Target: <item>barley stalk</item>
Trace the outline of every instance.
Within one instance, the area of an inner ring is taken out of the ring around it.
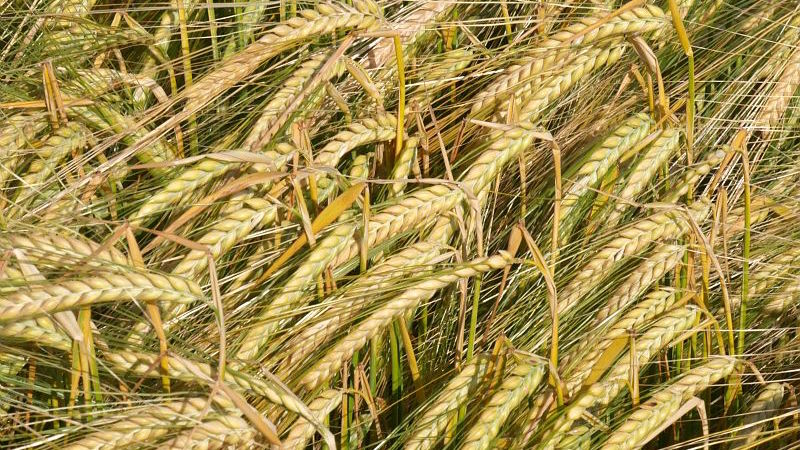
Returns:
[[[311,390],[327,380],[340,368],[342,363],[351,357],[353,353],[365,345],[371,337],[375,336],[394,319],[402,316],[407,312],[413,310],[420,302],[428,299],[438,290],[463,278],[471,277],[487,271],[499,269],[511,264],[512,258],[506,251],[501,254],[486,258],[480,258],[462,266],[457,267],[449,273],[433,276],[429,279],[416,284],[391,300],[361,322],[348,334],[315,363],[312,369],[305,373],[301,380],[301,384],[307,389]]]
[[[461,369],[446,385],[423,411],[414,423],[411,436],[407,438],[404,444],[404,450],[426,450],[436,446],[450,419],[464,403],[470,395],[474,394],[481,385],[488,366],[488,358],[484,355],[478,355]]]
[[[483,450],[491,447],[493,439],[497,437],[501,428],[513,411],[517,407],[537,389],[544,375],[545,370],[541,365],[533,366],[525,364],[518,364],[502,382],[483,408],[475,423],[467,433],[461,448],[472,450]]]
[[[691,369],[669,386],[653,394],[651,398],[636,409],[622,425],[612,432],[608,439],[600,449],[605,450],[622,450],[639,448],[645,444],[650,433],[657,429],[683,405],[698,393],[703,391],[713,384],[731,374],[736,366],[736,359],[722,357],[715,357],[702,365]]]

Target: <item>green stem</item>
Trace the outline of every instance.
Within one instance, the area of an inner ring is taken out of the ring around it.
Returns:
[[[391,386],[392,400],[396,402],[394,410],[395,422],[398,422],[401,417],[399,407],[402,390],[402,376],[399,359],[399,349],[397,336],[395,328],[396,325],[393,323],[389,330],[391,359]]]
[[[468,339],[467,362],[472,360],[474,352],[476,332],[478,317],[478,311],[482,277],[478,276],[475,280],[475,288],[473,294],[473,301]]]
[[[377,382],[378,362],[378,357],[380,342],[379,336],[376,336],[370,339],[370,361],[369,384],[370,391],[373,396],[376,396]]]
[[[218,40],[216,19],[215,12],[214,0],[208,0],[207,5],[207,11],[209,22],[209,29],[211,41],[212,51],[214,61],[219,61],[220,55],[218,45]]]
[[[744,231],[743,254],[742,281],[742,287],[739,322],[739,331],[737,351],[737,355],[743,355],[745,351],[745,336],[749,283],[749,264],[751,240],[751,200],[749,163],[746,150],[742,150],[743,160],[744,190]]]

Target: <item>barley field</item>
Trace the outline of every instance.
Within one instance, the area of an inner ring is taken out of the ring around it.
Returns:
[[[800,4],[793,0],[208,0],[0,0],[0,447],[20,449],[462,449],[609,450],[638,449],[800,449],[800,213]]]

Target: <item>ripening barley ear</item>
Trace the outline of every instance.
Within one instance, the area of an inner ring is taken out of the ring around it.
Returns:
[[[732,373],[736,366],[736,360],[732,358],[718,358],[711,359],[706,363],[688,371],[672,384],[665,388],[653,394],[651,398],[634,411],[624,423],[612,432],[601,448],[605,450],[617,450],[638,448],[644,445],[653,437],[651,433],[659,428],[686,403],[698,393],[703,391]]]

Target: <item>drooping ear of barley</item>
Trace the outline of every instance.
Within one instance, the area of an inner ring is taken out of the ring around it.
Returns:
[[[357,147],[368,144],[388,141],[396,137],[397,119],[391,114],[383,112],[375,115],[375,118],[363,118],[348,125],[347,129],[336,134],[319,152],[313,161],[316,166],[335,168],[342,157]],[[318,183],[320,192],[325,194],[320,196],[320,201],[324,200],[331,190],[333,181],[326,177],[320,177]]]
[[[24,343],[30,345],[35,345],[52,348],[66,352],[72,351],[72,339],[68,338],[64,333],[48,328],[42,326],[31,320],[21,320],[21,321],[9,323],[0,327],[0,341],[15,344]]]
[[[147,128],[137,126],[136,121],[106,104],[83,108],[74,108],[70,111],[90,129],[97,133],[113,132],[123,134],[122,143],[132,145],[147,134]],[[176,151],[166,139],[160,138],[136,152],[136,158],[143,163],[164,163],[176,159]],[[147,170],[152,174],[158,176],[166,175],[167,171],[162,168],[156,167]],[[114,170],[121,172],[128,169],[126,165],[118,165]]]
[[[156,216],[169,210],[176,205],[182,205],[190,202],[195,191],[207,185],[208,183],[234,169],[238,164],[211,159],[205,159],[189,169],[182,172],[157,193],[147,199],[131,218],[131,222],[137,225],[145,225]],[[277,149],[279,151],[268,151],[264,156],[272,160],[277,168],[282,168],[289,158],[291,150],[284,146]]]
[[[583,414],[591,408],[608,405],[617,395],[625,385],[631,375],[630,350],[621,356],[618,363],[612,367],[608,374],[599,382],[589,386],[573,400],[544,433],[540,444],[537,448],[541,450],[552,450],[564,436],[564,432],[570,428],[574,422],[582,418]],[[686,330],[692,328],[697,317],[697,310],[681,307],[668,312],[656,321],[636,342],[635,353],[639,368],[645,364],[659,351],[666,346],[676,337]],[[585,369],[578,369],[575,374],[588,373]],[[576,375],[573,379],[573,383],[584,376]],[[577,387],[572,389],[578,391]]]
[[[442,251],[441,246],[425,242],[420,242],[398,252],[377,265],[369,272],[349,285],[341,298],[335,298],[329,312],[330,316],[316,321],[305,328],[287,344],[286,361],[288,365],[301,363],[317,348],[336,334],[341,327],[360,314],[363,309],[368,305],[374,293],[383,289],[400,280],[411,276],[415,273],[424,272],[431,269],[430,264]]]
[[[800,34],[800,16],[795,15],[785,26],[781,27],[782,34],[780,41],[776,42],[774,51],[768,54],[768,59],[760,69],[758,74],[759,78],[769,80],[779,77],[785,64],[789,59],[792,54],[794,48],[794,44]]]
[[[30,232],[28,233],[6,233],[0,234],[0,251],[15,249],[22,250],[31,263],[35,265],[42,263],[56,263],[67,265],[78,263],[93,266],[103,266],[108,267],[108,263],[121,266],[126,266],[128,262],[124,255],[113,247],[104,247],[83,237],[69,237],[54,233]]]
[[[419,303],[428,299],[438,290],[460,279],[477,275],[488,271],[502,268],[510,264],[512,260],[511,255],[503,251],[499,255],[478,259],[458,267],[448,273],[437,275],[416,284],[391,300],[362,321],[348,334],[315,363],[303,376],[300,383],[307,389],[312,390],[330,378],[353,353],[365,345],[371,337],[375,336],[393,320],[416,308]]]
[[[764,305],[764,312],[771,315],[778,316],[787,312],[798,304],[798,299],[800,296],[800,279],[794,278],[786,283],[786,284],[772,295],[770,300]]]
[[[21,155],[24,154],[25,149],[30,147],[30,141],[40,132],[45,129],[47,123],[44,117],[40,117],[25,115],[16,115],[7,119],[1,124],[0,133],[0,162],[2,162],[2,168],[0,171],[0,186],[3,186],[17,171],[18,165],[21,161]]]
[[[505,377],[495,393],[489,398],[473,426],[468,430],[461,447],[465,450],[482,450],[491,448],[493,439],[498,436],[500,429],[516,408],[537,389],[545,373],[543,366],[539,365],[530,365],[522,363],[514,367],[509,375]]]
[[[178,277],[158,274],[153,272],[126,271],[128,272],[108,272],[71,280],[36,285],[5,295],[0,301],[0,323],[43,316],[60,311],[64,311],[77,307],[112,302],[126,302],[134,300],[144,302],[192,302],[202,299],[204,295],[197,284],[189,280]]]
[[[426,188],[414,191],[398,198],[371,217],[368,227],[369,233],[367,237],[368,248],[373,248],[393,236],[412,230],[420,230],[427,226],[440,215],[450,211],[459,203],[464,200],[464,192],[456,187],[452,187],[442,184],[438,184]],[[333,266],[336,267],[357,256],[359,251],[358,243],[352,243],[347,250],[338,254],[332,262]]]
[[[579,344],[568,351],[564,358],[565,367],[568,367],[566,381],[567,391],[571,394],[577,391],[590,372],[592,368],[605,350],[611,345],[614,340],[626,335],[633,331],[639,331],[648,322],[668,310],[674,303],[676,299],[676,294],[671,288],[661,288],[650,293],[635,306],[617,320],[604,332],[596,339],[592,338],[582,339]],[[568,366],[571,361],[573,367]]]
[[[283,22],[267,31],[262,37],[235,55],[225,60],[222,65],[199,80],[184,92],[186,100],[184,111],[197,111],[228,89],[249,75],[265,60],[294,45],[308,39],[345,29],[364,30],[375,28],[378,22],[379,7],[371,0],[359,0],[354,3],[355,8],[347,7],[340,3],[335,4],[329,3],[318,5],[317,10],[304,10],[302,16]]]
[[[664,130],[658,138],[650,144],[647,150],[634,167],[624,186],[616,196],[622,200],[617,201],[614,209],[608,218],[604,220],[607,226],[618,223],[622,214],[629,206],[628,202],[634,202],[637,198],[653,180],[654,174],[667,162],[678,147],[680,134],[678,130],[671,128]]]
[[[606,319],[614,313],[624,311],[627,306],[636,299],[654,283],[675,267],[681,261],[686,250],[686,246],[666,244],[658,244],[651,255],[642,261],[627,277],[623,282],[609,297],[605,306],[598,310],[595,320],[600,322]]]
[[[474,116],[480,115],[481,111],[491,110],[496,104],[507,99],[513,95],[518,98],[525,98],[524,91],[532,92],[536,86],[535,79],[555,67],[562,61],[575,53],[575,49],[587,45],[601,44],[607,40],[630,34],[652,32],[664,26],[666,18],[662,10],[652,5],[647,5],[642,7],[634,8],[596,27],[604,18],[598,16],[585,18],[552,35],[519,62],[506,69],[503,74],[485,88],[477,97],[470,113]],[[585,33],[591,27],[592,31]]]
[[[795,50],[788,59],[782,73],[755,122],[757,126],[766,127],[764,134],[769,137],[772,131],[779,123],[789,105],[795,91],[800,83],[800,50]]]
[[[368,179],[370,171],[370,162],[375,153],[370,153],[368,154],[360,154],[355,157],[351,166],[348,175],[352,183]]]
[[[300,93],[313,76],[333,54],[327,53],[320,53],[314,55],[300,65],[274,94],[263,108],[262,113],[252,126],[242,145],[245,150],[256,152],[262,151],[271,138],[268,134],[270,129],[283,126],[278,121],[283,111]],[[327,73],[327,77],[323,77],[320,86],[330,78],[342,72],[344,66],[338,62],[335,68]]]
[[[450,82],[452,78],[456,76],[469,66],[475,56],[473,50],[457,48],[446,52],[440,60],[433,61],[431,65],[426,65],[421,67],[421,72],[418,76],[420,83],[419,92],[415,92],[414,98],[424,96],[431,96],[440,87]]]
[[[158,450],[193,449],[213,450],[225,448],[241,448],[253,443],[255,435],[255,431],[245,419],[234,413],[220,415],[210,420],[205,420],[182,432],[176,436],[160,444]]]
[[[303,418],[317,430],[322,430],[329,433],[303,403],[282,386],[278,386],[259,376],[254,376],[230,367],[225,372],[224,381],[244,392],[255,394],[263,397],[273,404],[281,407]],[[157,377],[161,375],[155,368],[158,362],[158,355],[137,352],[116,350],[118,351],[106,353],[105,358],[119,370],[123,372],[130,372],[143,377]],[[209,364],[192,361],[182,358],[168,357],[167,373],[169,377],[189,382],[202,382],[202,378],[198,379],[197,373],[207,378],[217,375]]]
[[[599,143],[590,149],[588,157],[575,175],[575,179],[570,186],[565,189],[561,203],[561,237],[568,235],[580,219],[578,204],[579,200],[597,186],[604,177],[609,169],[616,163],[619,157],[635,145],[648,134],[653,123],[649,116],[641,113],[629,118]]]
[[[27,173],[20,182],[20,187],[17,191],[15,203],[30,201],[31,197],[37,196],[47,181],[51,181],[51,175],[55,173],[59,162],[71,153],[88,145],[92,139],[92,133],[84,126],[76,122],[70,123],[54,131],[43,143],[41,148],[37,149],[36,154],[37,159],[31,162]]]
[[[623,47],[615,47],[611,49],[601,49],[598,54],[577,59],[558,74],[549,79],[535,95],[528,99],[520,114],[520,120],[515,126],[508,130],[494,133],[489,137],[490,142],[489,147],[472,165],[463,177],[461,181],[476,194],[485,189],[491,181],[495,179],[504,166],[532,143],[537,133],[533,124],[539,117],[550,103],[564,93],[583,77],[607,64],[611,64],[619,59]]]
[[[177,427],[186,427],[197,421],[212,399],[208,397],[191,397],[183,399],[160,404],[146,406],[132,410],[116,421],[105,427],[99,429],[76,441],[61,447],[68,450],[110,450],[124,447],[144,441],[152,441],[167,435]]]
[[[306,259],[291,276],[282,289],[282,292],[267,305],[256,323],[244,336],[236,356],[242,360],[252,359],[256,357],[264,343],[268,341],[272,334],[279,326],[279,322],[303,295],[305,290],[314,285],[318,276],[330,265],[332,259],[349,245],[356,228],[353,224],[345,223],[338,226],[324,238],[319,241]]]
[[[781,383],[768,383],[761,391],[749,406],[747,413],[743,417],[741,425],[743,428],[740,432],[736,433],[737,438],[732,444],[731,448],[735,449],[746,448],[759,439],[759,434],[766,424],[765,422],[778,414],[784,397],[784,385]]]
[[[613,65],[620,59],[626,48],[623,44],[602,49],[578,57],[555,76],[543,82],[540,89],[522,102],[519,111],[519,117],[521,121],[535,121],[540,117],[551,102],[583,78],[606,65]],[[505,118],[507,112],[501,111],[501,117]]]
[[[277,208],[271,203],[265,200],[256,198],[244,199],[242,207],[233,211],[213,224],[208,232],[195,242],[207,246],[212,258],[216,260],[228,251],[251,232],[256,229],[270,224],[275,219]],[[207,268],[208,260],[205,253],[198,250],[191,250],[178,264],[172,271],[173,274],[191,279],[195,279]]]
[[[637,253],[648,246],[653,242],[662,239],[679,237],[689,229],[686,217],[675,211],[663,211],[653,215],[646,219],[633,223],[619,232],[618,236],[596,253],[577,273],[568,285],[559,294],[559,311],[563,312],[574,306],[578,301],[582,297],[599,282],[618,261]],[[710,211],[710,204],[705,200],[699,200],[689,207],[689,215],[696,221],[701,223]]]
[[[772,288],[780,284],[786,276],[792,272],[792,269],[800,265],[800,249],[794,248],[790,248],[771,258],[751,273],[749,277],[748,288],[748,298],[757,298]],[[731,303],[735,306],[739,305],[741,301],[741,297],[738,295],[731,297]],[[770,301],[770,309],[775,308],[780,302]]]
[[[404,450],[425,450],[435,447],[442,437],[441,435],[452,417],[470,396],[475,393],[482,384],[488,365],[489,359],[484,355],[478,355],[458,372],[430,402],[415,421],[412,427],[412,433],[406,440],[404,444]]]
[[[404,145],[403,150],[395,162],[395,164],[390,177],[395,180],[402,180],[408,178],[412,166],[417,154],[417,147],[419,139],[415,137],[404,139]],[[405,181],[399,181],[390,185],[390,189],[393,195],[397,196],[401,195],[407,184]]]
[[[733,372],[737,364],[736,359],[724,357],[714,357],[704,364],[691,369],[667,387],[653,394],[649,400],[638,407],[623,424],[613,431],[601,448],[605,450],[623,450],[639,448],[652,438],[651,433],[657,430],[690,399]]]
[[[669,203],[678,203],[688,192],[690,186],[694,186],[701,177],[711,172],[726,156],[726,151],[722,150],[718,150],[711,153],[702,160],[697,162],[690,167],[683,176],[681,180],[671,189],[668,195],[664,198],[664,202]]]
[[[8,344],[15,345],[23,343],[29,345],[37,345],[43,347],[47,347],[67,352],[71,352],[73,341],[63,333],[50,327],[41,326],[33,320],[24,320],[5,324],[0,329],[0,341]]]
[[[329,414],[341,404],[343,394],[339,391],[330,389],[322,392],[315,399],[309,403],[308,408],[312,413],[318,422],[322,423]],[[305,448],[309,439],[314,435],[316,428],[310,423],[302,418],[298,418],[294,424],[289,428],[287,436],[283,441],[284,448],[288,450],[301,450]]]

